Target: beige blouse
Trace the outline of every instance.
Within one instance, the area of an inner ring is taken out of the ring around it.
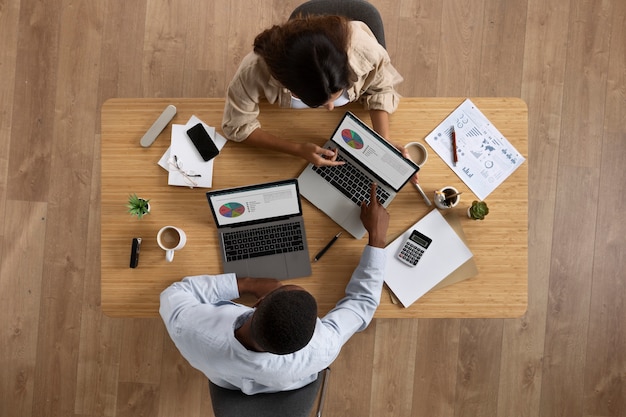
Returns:
[[[359,100],[367,110],[383,110],[392,114],[397,108],[400,96],[395,90],[395,86],[401,82],[402,78],[395,68],[391,65],[388,53],[377,41],[370,29],[362,22],[350,21],[351,34],[348,57],[351,73],[351,85],[346,91],[351,102]],[[271,76],[263,59],[252,51],[243,60],[228,88],[222,124],[223,132],[228,139],[239,142],[245,140],[253,131],[262,126],[257,118],[259,113],[259,102],[264,99],[271,103],[278,103],[280,107],[290,108],[291,104],[291,93]]]

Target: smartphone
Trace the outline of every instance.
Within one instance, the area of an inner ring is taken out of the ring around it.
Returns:
[[[433,240],[414,229],[410,236],[402,246],[397,256],[399,260],[411,266],[416,266],[427,248],[432,242]]]
[[[219,151],[208,133],[202,124],[203,123],[199,123],[187,130],[187,134],[203,159],[204,161],[208,161],[215,157],[219,154]]]

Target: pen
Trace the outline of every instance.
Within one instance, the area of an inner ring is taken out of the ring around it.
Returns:
[[[424,200],[425,203],[429,206],[433,205],[432,204],[430,200],[426,194],[424,192],[419,184],[414,184],[417,189],[421,195]]]
[[[342,233],[343,232],[339,232],[339,233],[335,235],[323,249],[321,249],[319,253],[315,256],[313,261],[316,262],[321,258],[324,254],[336,241]]]
[[[458,159],[457,151],[456,136],[454,126],[452,128],[452,140],[453,154],[453,158],[454,166],[456,166]]]

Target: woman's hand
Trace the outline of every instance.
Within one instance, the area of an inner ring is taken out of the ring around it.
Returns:
[[[404,158],[411,160],[410,156],[407,149],[401,144],[396,143],[392,143],[402,154]],[[419,184],[418,172],[410,179],[410,182],[416,185]]]
[[[336,150],[325,149],[312,143],[305,143],[300,145],[299,155],[303,158],[317,167],[326,166],[337,166],[342,165],[345,163],[337,161],[336,160],[338,154]]]

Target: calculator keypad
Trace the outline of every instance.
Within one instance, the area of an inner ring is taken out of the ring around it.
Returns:
[[[424,249],[423,249],[409,241],[407,241],[399,253],[398,256],[401,260],[411,265],[415,266],[418,262],[424,253]]]

